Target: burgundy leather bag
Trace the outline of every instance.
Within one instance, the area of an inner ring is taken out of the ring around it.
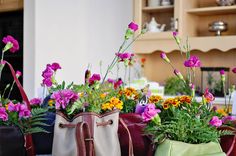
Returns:
[[[220,140],[220,144],[222,149],[226,154],[228,156],[236,156],[236,135],[235,129],[234,129],[230,127],[223,127],[219,129],[222,130],[230,130],[234,131],[234,133],[235,135],[232,135],[222,136]]]
[[[34,148],[32,140],[32,135],[25,135],[24,137],[22,133],[18,128],[14,127],[1,126],[0,129],[0,148],[1,154],[0,156],[10,156],[13,154],[8,153],[8,154],[3,152],[7,152],[7,151],[2,151],[5,150],[5,149],[9,152],[13,152],[14,154],[14,156],[18,156],[17,153],[17,151],[23,154],[22,152],[25,150],[26,150],[27,156],[33,156],[35,155]],[[12,75],[14,79],[19,90],[23,100],[27,105],[28,109],[31,110],[29,101],[23,88],[21,84],[17,78],[14,70],[10,63],[6,62],[6,64],[10,69]],[[6,132],[6,129],[10,130],[9,131],[9,133]],[[8,146],[11,150],[8,150]],[[23,148],[22,146],[23,143]],[[19,149],[22,148],[21,150]]]
[[[135,156],[153,156],[154,154],[154,146],[153,146],[151,138],[144,134],[144,129],[146,125],[146,123],[144,123],[142,118],[141,115],[134,113],[128,113],[126,114],[120,114],[120,119],[122,119],[124,121],[128,128],[131,135],[133,145],[134,155]],[[119,127],[118,131],[121,149],[122,156],[126,156],[128,155],[127,151],[128,151],[129,144],[128,140],[128,136],[125,130],[122,125],[119,125]]]

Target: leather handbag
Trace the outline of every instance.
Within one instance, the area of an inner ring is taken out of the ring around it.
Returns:
[[[142,118],[141,115],[134,113],[127,113],[123,114],[120,114],[120,119],[122,119],[125,123],[126,124],[131,135],[133,145],[134,153],[135,156],[153,156],[154,154],[154,147],[152,143],[152,141],[150,137],[144,134],[144,128],[146,127],[146,123],[144,123]],[[122,156],[127,156],[128,154],[129,141],[128,140],[128,135],[126,132],[126,131],[122,125],[120,123],[118,132],[120,141],[121,149]]]
[[[119,111],[115,110],[105,114],[99,115],[95,113],[89,112],[84,112],[77,115],[70,121],[62,112],[57,112],[56,115],[53,144],[52,155],[55,156],[115,156],[120,156],[121,152],[120,147],[118,135]],[[132,144],[131,138],[129,144],[130,146],[128,155],[131,156],[133,155]],[[122,120],[119,121],[124,124]]]
[[[18,156],[17,153],[20,156],[25,156],[25,152],[26,150],[27,156],[33,156],[35,155],[34,148],[32,140],[32,135],[30,134],[24,136],[18,127],[8,126],[1,126],[0,129],[0,156]],[[21,84],[17,78],[14,70],[10,63],[6,62],[6,64],[10,69],[11,73],[20,92],[21,96],[23,100],[26,104],[29,110],[31,110],[29,101],[23,88]]]
[[[227,155],[228,156],[235,156],[236,154],[236,135],[235,128],[227,126],[222,127],[218,128],[221,130],[226,130],[231,131],[235,134],[234,135],[230,135],[222,136],[220,139],[220,144],[222,149]],[[234,124],[235,126],[235,121]]]

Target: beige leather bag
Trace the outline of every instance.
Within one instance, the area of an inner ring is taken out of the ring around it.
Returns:
[[[86,113],[88,112],[81,113],[74,117],[72,121],[69,121],[61,112],[57,112],[56,115],[53,144],[52,155],[55,156],[121,156],[121,152],[120,147],[117,130],[118,132],[119,116],[119,111],[114,111],[101,115],[94,113]],[[121,123],[127,130],[128,135],[129,133],[130,140],[129,155],[131,156],[133,155],[132,142],[128,129],[121,119]]]

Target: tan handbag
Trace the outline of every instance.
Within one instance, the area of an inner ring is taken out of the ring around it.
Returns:
[[[59,112],[56,113],[56,117],[54,130],[54,134],[52,154],[54,156],[121,156],[121,152],[120,147],[118,135],[119,111],[113,111],[108,113],[101,115],[94,113],[87,112],[81,113],[77,115],[70,121],[67,119],[63,113]],[[129,156],[133,156],[132,141],[127,127],[122,120],[120,120],[121,124],[126,128],[130,139]]]

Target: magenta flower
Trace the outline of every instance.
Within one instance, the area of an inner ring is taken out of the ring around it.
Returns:
[[[60,109],[62,106],[62,109],[65,109],[67,105],[71,102],[75,102],[78,98],[78,94],[73,91],[69,89],[64,89],[66,90],[61,90],[54,92],[51,96],[51,98],[55,100],[56,104],[55,102],[56,109]]]
[[[25,119],[30,117],[31,116],[31,112],[30,111],[25,104],[17,104],[17,106],[19,110],[19,118],[25,118]]]
[[[110,78],[109,79],[108,77],[107,82],[113,84],[115,83],[115,80]]]
[[[168,63],[170,63],[170,60],[169,59],[164,52],[161,52],[160,57]]]
[[[137,29],[138,31],[138,25],[136,23],[132,22],[128,25],[128,28],[134,31],[134,33]]]
[[[114,84],[114,89],[116,89],[120,87],[123,83],[122,79],[120,77]]]
[[[201,63],[199,59],[197,59],[199,58],[195,56],[191,56],[189,59],[184,62],[185,67],[192,67],[190,68],[195,67],[200,67],[201,65]]]
[[[51,68],[53,71],[58,71],[56,70],[61,69],[61,66],[57,63],[52,63]]]
[[[222,122],[225,124],[229,122],[231,122],[236,120],[236,117],[234,116],[229,116],[231,115],[223,117]]]
[[[100,74],[93,74],[92,77],[89,78],[89,84],[92,85],[96,82],[101,80]]]
[[[175,31],[172,33],[175,38],[178,34],[179,33]]]
[[[7,121],[8,119],[8,115],[5,108],[4,107],[0,107],[0,119],[3,121]]]
[[[220,71],[220,75],[225,75],[225,71],[223,69],[221,70]]]
[[[15,53],[18,49],[19,51],[19,45],[18,41],[11,36],[12,35],[6,35],[8,36],[4,37],[2,41],[6,44],[11,45],[10,52]]]
[[[19,78],[22,74],[20,71],[16,71],[16,77]]]
[[[144,111],[147,105],[148,104],[141,104],[139,103],[136,105],[135,112],[136,113],[141,115]]]
[[[236,67],[231,70],[233,71],[231,72],[236,73]]]
[[[203,96],[204,96],[204,97],[208,103],[214,101],[215,99],[215,98],[212,93],[210,93],[208,88],[206,88]]]
[[[60,65],[57,63],[53,63],[52,65],[48,64],[47,64],[46,68],[42,73],[43,81],[42,83],[48,87],[51,87],[53,84],[52,79],[53,81],[54,72],[55,72],[59,69],[61,69]]]
[[[14,104],[10,101],[7,106],[8,110],[8,111],[12,112],[17,111],[16,109],[16,105]]]
[[[210,119],[209,124],[216,127],[220,127],[222,124],[222,120],[220,120],[217,116],[213,116],[211,120]]]
[[[119,61],[131,60],[134,55],[135,54],[131,53],[125,52],[127,53],[116,53],[116,54],[119,58],[120,60]]]
[[[157,114],[161,112],[160,109],[156,109],[156,108],[154,104],[147,104],[146,108],[145,108],[143,113],[142,114],[142,118],[143,118],[145,122],[147,122],[153,119]]]
[[[30,105],[40,105],[42,103],[42,99],[40,98],[34,98],[29,101],[30,103]]]

